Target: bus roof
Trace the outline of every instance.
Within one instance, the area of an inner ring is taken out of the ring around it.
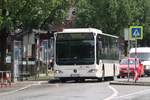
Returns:
[[[98,33],[102,33],[102,31],[94,28],[72,28],[68,29],[64,29],[63,32],[67,33],[74,32],[84,32],[88,33],[93,32]]]
[[[95,28],[71,28],[69,29],[63,29],[63,31],[61,32],[57,32],[60,33],[92,33],[90,32],[100,34],[112,37],[118,38],[118,36],[108,34],[104,33],[100,30]]]
[[[144,53],[149,52],[150,54],[150,47],[137,47],[136,52],[139,53]],[[130,51],[130,53],[134,53],[135,52],[135,48],[131,48]]]

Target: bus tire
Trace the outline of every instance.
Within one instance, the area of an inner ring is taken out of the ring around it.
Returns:
[[[113,81],[114,79],[114,77],[112,76],[108,76],[110,77],[104,77],[104,81]]]
[[[113,75],[112,77],[109,77],[110,81],[113,81],[114,79]]]
[[[108,81],[108,77],[104,77],[104,81]]]

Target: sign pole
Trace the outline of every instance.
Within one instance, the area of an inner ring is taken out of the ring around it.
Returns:
[[[137,56],[137,38],[135,36],[135,69],[134,67],[135,76],[137,73],[136,72],[136,68]],[[136,84],[136,80],[135,78],[135,82]],[[138,76],[137,75],[137,77],[138,77]]]
[[[135,71],[134,75],[135,73],[134,78],[136,84],[136,82],[138,77],[136,69],[137,69],[136,66],[137,66],[136,61],[137,63],[137,39],[141,39],[142,41],[143,37],[143,26],[130,26],[130,40],[135,40],[135,64],[134,73]]]
[[[130,41],[129,37],[130,38],[128,33],[128,83],[129,81],[130,76],[129,69],[129,60],[130,54],[129,56],[130,45]]]
[[[127,40],[128,44],[127,53],[128,58],[128,62],[127,73],[128,81],[129,83],[130,73],[129,70],[130,72],[129,67],[129,60],[130,54],[129,56],[130,46],[130,36],[129,32],[130,34],[129,28],[125,28],[124,31],[124,39]]]

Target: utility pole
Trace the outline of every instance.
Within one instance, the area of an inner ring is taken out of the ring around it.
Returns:
[[[130,64],[129,61],[130,63],[129,57],[130,57],[129,53],[130,47],[130,41],[129,32],[128,35],[128,81],[129,83],[130,74],[129,70],[130,72]]]
[[[27,74],[28,68],[28,50],[29,38],[29,33],[27,31],[27,36],[26,49],[26,69],[25,70]]]
[[[135,66],[134,71],[136,76],[137,72],[137,67],[136,69],[137,64],[136,66],[137,60],[137,36],[135,36]],[[135,78],[135,84],[137,80]],[[137,77],[138,77],[138,76],[137,75]]]
[[[11,36],[11,81],[14,82],[14,58],[13,60],[14,56],[14,33],[12,31]]]
[[[35,34],[38,34],[36,38],[37,40],[37,45],[36,43],[37,47],[37,51],[36,54],[37,52],[36,56],[37,54],[36,59],[36,64],[37,62],[36,71],[36,79],[38,77],[39,79],[39,74],[40,66],[39,68],[40,64],[39,65],[40,61],[40,51],[39,53],[40,40],[39,41],[40,37],[40,30],[39,28],[38,33]]]
[[[128,73],[128,81],[129,83],[130,75],[130,71],[129,73],[130,69],[130,65],[129,61],[130,63],[129,57],[130,57],[129,53],[130,47],[130,41],[129,28],[125,28],[124,31],[124,37],[126,41],[127,39],[128,43],[127,53],[128,59],[128,69],[127,67]]]

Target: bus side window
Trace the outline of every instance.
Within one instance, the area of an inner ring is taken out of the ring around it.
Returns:
[[[98,64],[102,54],[102,41],[100,35],[98,35],[97,38],[97,64]]]
[[[99,55],[103,54],[102,53],[101,49],[102,47],[102,41],[98,41],[98,45]]]

